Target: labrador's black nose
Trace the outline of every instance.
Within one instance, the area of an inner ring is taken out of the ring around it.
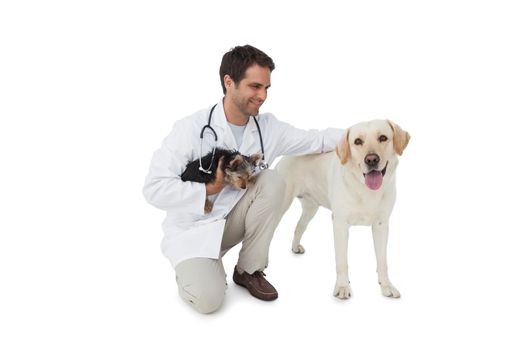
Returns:
[[[372,154],[368,154],[365,158],[365,162],[369,167],[370,168],[375,168],[377,167],[380,160],[380,158],[377,154],[373,153]]]

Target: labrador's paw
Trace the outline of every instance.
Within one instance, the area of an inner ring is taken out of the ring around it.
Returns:
[[[380,284],[382,293],[384,296],[394,298],[400,298],[400,292],[391,284],[384,284],[386,285]]]
[[[349,284],[343,285],[336,284],[333,294],[334,296],[340,299],[346,299],[350,298],[351,294],[351,289]]]
[[[296,254],[303,254],[305,253],[305,249],[304,248],[301,244],[296,244],[298,245],[292,245],[292,251]]]

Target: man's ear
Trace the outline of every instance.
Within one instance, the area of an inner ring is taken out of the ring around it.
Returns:
[[[345,133],[343,138],[341,139],[336,148],[336,153],[340,160],[343,165],[349,160],[351,155],[350,150],[350,146],[348,138],[349,138],[350,128],[348,128]]]
[[[231,87],[233,87],[234,83],[233,79],[230,76],[226,74],[223,78],[225,88],[227,89]]]
[[[411,137],[410,134],[402,129],[396,124],[389,120],[386,120],[389,124],[393,131],[393,143],[395,152],[399,155],[402,155],[404,150],[407,146]]]

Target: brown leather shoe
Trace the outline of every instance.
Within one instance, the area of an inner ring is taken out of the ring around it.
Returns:
[[[250,294],[259,299],[266,301],[271,301],[277,299],[278,293],[274,287],[264,278],[265,274],[261,271],[256,271],[251,274],[244,272],[242,274],[237,272],[237,266],[235,266],[233,274],[233,281],[237,284],[246,288],[250,293]]]

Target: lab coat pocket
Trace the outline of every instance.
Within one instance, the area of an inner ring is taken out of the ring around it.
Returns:
[[[179,227],[167,228],[162,244],[162,249],[163,253],[171,262],[175,266],[180,262],[190,258],[202,257],[215,259],[219,258],[220,250],[226,219],[221,219],[214,221],[195,225],[183,229]]]

